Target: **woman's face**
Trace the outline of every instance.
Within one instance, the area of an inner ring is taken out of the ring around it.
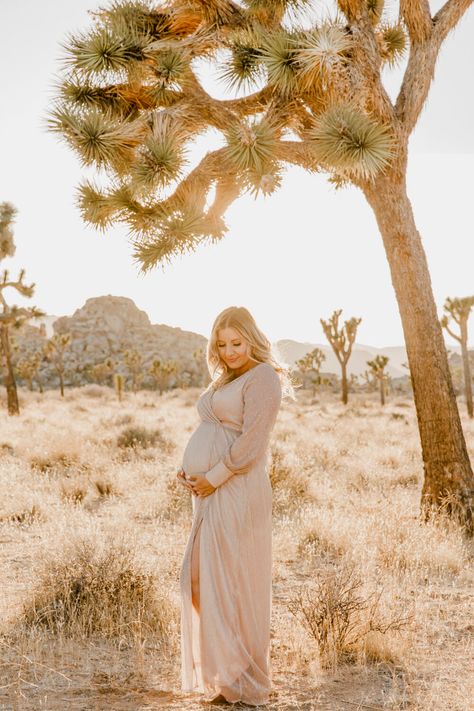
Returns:
[[[242,367],[249,359],[250,348],[248,343],[245,339],[241,337],[238,331],[231,327],[219,329],[217,333],[217,347],[220,358],[226,363],[228,367],[234,369]]]

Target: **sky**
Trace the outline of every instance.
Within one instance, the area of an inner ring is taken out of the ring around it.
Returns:
[[[108,294],[129,297],[149,315],[151,322],[178,327],[208,336],[217,313],[231,305],[246,306],[270,340],[289,339],[311,343],[326,342],[319,318],[328,318],[335,309],[342,309],[342,318],[361,317],[357,341],[376,347],[403,345],[402,327],[380,235],[373,216],[361,193],[354,188],[335,191],[324,175],[310,175],[295,167],[286,171],[283,187],[267,199],[244,195],[229,208],[225,218],[229,231],[218,244],[204,244],[196,251],[143,275],[138,271],[124,225],[113,227],[104,234],[83,223],[75,203],[75,189],[85,174],[73,152],[54,135],[46,132],[45,121],[60,70],[61,44],[68,34],[89,26],[87,11],[102,4],[91,0],[1,0],[0,22],[4,30],[0,47],[1,110],[0,115],[0,201],[10,201],[19,209],[14,231],[17,248],[15,256],[2,262],[12,276],[25,267],[27,283],[36,283],[34,298],[28,301],[10,291],[10,303],[34,304],[51,315],[70,315],[89,298]],[[441,51],[431,92],[410,144],[408,189],[430,268],[435,298],[439,314],[447,296],[465,296],[474,294],[474,251],[472,209],[472,178],[474,171],[474,85],[472,81],[474,16],[472,7],[458,28],[449,36]],[[218,98],[225,92],[208,67],[201,72],[206,88]],[[386,77],[387,89],[395,97],[403,66]]]

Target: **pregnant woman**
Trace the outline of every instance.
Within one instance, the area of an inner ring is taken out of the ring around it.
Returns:
[[[270,668],[272,490],[267,467],[269,438],[279,410],[282,395],[294,396],[289,373],[272,355],[270,342],[259,329],[249,311],[243,307],[230,307],[216,317],[207,348],[207,359],[211,370],[218,375],[198,398],[197,407],[201,421],[185,448],[178,480],[192,492],[193,521],[180,572],[181,608],[181,648],[182,690],[208,693],[210,703],[241,702],[251,705],[267,704],[271,685]]]

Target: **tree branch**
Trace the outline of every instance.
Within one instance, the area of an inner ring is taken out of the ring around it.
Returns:
[[[318,172],[321,170],[321,166],[317,160],[312,155],[312,149],[309,143],[304,141],[280,141],[277,145],[275,153],[277,160],[297,165],[311,172]]]
[[[441,45],[450,30],[454,28],[474,0],[449,0],[434,17],[432,23],[433,27],[428,41],[420,41],[415,40],[411,42],[409,59],[400,91],[395,106],[396,115],[403,126],[406,136],[410,134],[416,123],[426,100],[434,75],[435,67]]]
[[[448,0],[433,18],[434,28],[434,33],[440,43],[444,40],[448,33],[455,27],[474,0]]]
[[[433,23],[431,16],[428,0],[400,0],[400,12],[407,27],[411,42],[423,42],[429,39],[432,31]]]
[[[237,99],[223,100],[219,100],[209,97],[211,100],[224,108],[227,108],[237,112],[241,115],[246,115],[259,112],[265,110],[268,103],[271,98],[273,91],[271,87],[265,86],[264,88],[248,96]]]
[[[462,341],[461,337],[456,334],[452,331],[447,323],[443,325],[445,326],[444,327],[451,337],[458,341],[460,344]]]

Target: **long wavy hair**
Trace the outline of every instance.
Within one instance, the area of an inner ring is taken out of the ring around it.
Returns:
[[[234,379],[232,372],[221,358],[217,345],[219,330],[230,327],[235,329],[250,346],[250,358],[254,361],[260,363],[269,363],[279,375],[282,387],[282,397],[289,397],[296,401],[294,390],[295,386],[290,368],[275,352],[270,341],[258,327],[252,315],[245,307],[231,306],[219,313],[213,324],[210,337],[207,346],[207,364],[212,379],[208,388],[217,389]]]

